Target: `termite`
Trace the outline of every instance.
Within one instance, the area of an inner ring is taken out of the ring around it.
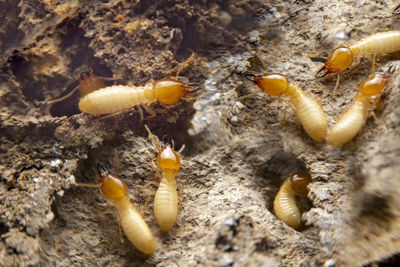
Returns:
[[[159,226],[162,231],[166,232],[172,229],[177,220],[178,214],[178,199],[176,179],[175,178],[181,166],[180,159],[178,153],[174,151],[174,147],[165,139],[160,143],[157,137],[152,134],[146,124],[145,126],[158,152],[157,159],[157,164],[161,171],[161,180],[155,195],[154,204],[154,213]],[[184,150],[182,147],[180,151]]]
[[[287,178],[286,178],[275,197],[273,205],[274,211],[277,218],[284,222],[288,225],[294,228],[299,228],[301,224],[301,214],[297,200],[295,195],[307,196],[308,192],[307,185],[311,182],[311,178],[310,174],[303,172],[298,172]]]
[[[400,31],[390,31],[373,34],[354,43],[346,44],[334,49],[323,66],[317,70],[316,75],[319,78],[331,73],[338,73],[338,76],[334,91],[335,92],[338,86],[340,78],[339,73],[347,69],[353,62],[355,58],[364,56],[365,55],[374,55],[374,59],[376,55],[392,53],[400,50]],[[374,71],[374,61],[373,63],[373,73]]]
[[[98,172],[101,179],[101,182],[100,186],[106,199],[117,208],[119,216],[119,221],[126,235],[132,244],[140,251],[147,255],[152,254],[155,250],[155,240],[147,224],[137,210],[133,206],[130,201],[127,191],[127,185],[116,175],[109,174],[107,170],[102,165],[98,164]],[[98,185],[77,184],[80,186],[96,187]]]
[[[185,66],[193,60],[194,54],[192,54],[178,69],[176,77],[166,78],[158,81],[154,83],[150,82],[143,86],[134,86],[116,85],[100,89],[86,95],[79,101],[79,109],[83,112],[95,115],[100,115],[117,113],[125,111],[133,107],[141,105],[144,107],[154,102],[158,102],[165,105],[170,105],[175,103],[184,97],[188,91],[197,89],[197,85],[182,82],[177,79],[179,72],[184,68],[181,66]]]
[[[48,101],[47,104],[52,104],[60,102],[70,97],[79,89],[81,97],[82,97],[97,90],[105,87],[105,85],[104,81],[109,80],[114,80],[119,78],[119,76],[113,77],[103,77],[94,75],[92,70],[88,70],[90,71],[85,71],[80,74],[79,83],[79,85],[72,90],[67,94],[66,95],[56,99]]]
[[[320,105],[293,82],[289,82],[285,75],[277,73],[267,73],[262,75],[246,74],[246,78],[253,82],[261,89],[268,94],[274,96],[279,96],[283,95],[289,98],[295,109],[296,114],[300,120],[303,127],[308,134],[313,139],[318,142],[322,142],[325,138],[328,125],[327,122],[326,116]]]
[[[392,79],[395,69],[392,65],[385,73],[380,73],[372,75],[362,82],[360,85],[354,101],[350,107],[343,113],[334,126],[329,129],[327,137],[328,143],[333,146],[341,146],[353,139],[362,128],[368,116],[368,112],[371,105],[371,97],[380,94],[383,89],[390,81]]]
[[[379,55],[396,52],[400,50],[400,31],[389,31],[375,34],[362,39],[359,41],[352,44],[347,44],[334,49],[328,58],[324,66],[319,69],[316,74],[317,77],[322,77],[330,73],[334,73],[343,71],[349,67],[353,62],[354,58],[363,56],[369,54],[375,55]]]
[[[154,83],[149,83],[144,86],[132,86],[116,85],[100,89],[88,94],[81,99],[79,103],[79,109],[83,112],[95,115],[111,114],[124,111],[139,105],[148,105],[157,101],[162,104],[166,105],[170,105],[178,101],[184,97],[187,92],[193,88],[191,84],[186,84],[180,81],[170,78],[165,78]]]

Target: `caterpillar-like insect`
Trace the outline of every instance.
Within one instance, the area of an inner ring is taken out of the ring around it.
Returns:
[[[331,127],[328,132],[327,139],[328,143],[333,146],[341,146],[353,139],[362,128],[368,116],[368,112],[371,105],[371,97],[379,94],[390,81],[392,79],[395,69],[392,65],[385,73],[380,73],[372,75],[362,82],[359,87],[358,92],[352,105],[343,113],[334,126]]]
[[[79,101],[79,109],[83,112],[96,115],[110,114],[120,112],[139,105],[147,105],[157,101],[162,104],[169,105],[179,101],[187,92],[193,88],[192,84],[187,84],[172,78],[165,78],[154,83],[149,83],[144,86],[132,86],[116,85],[100,89],[86,95]]]
[[[318,77],[322,77],[330,73],[335,73],[343,71],[349,67],[353,62],[355,57],[359,57],[370,54],[373,55],[379,55],[396,52],[400,50],[400,31],[389,31],[374,34],[364,38],[354,43],[340,46],[332,51],[328,58],[326,62],[321,68],[317,70],[316,75]],[[397,6],[396,10],[399,8]]]
[[[294,228],[299,228],[301,225],[301,213],[299,209],[297,200],[295,195],[307,196],[308,192],[307,186],[311,182],[311,178],[310,174],[303,172],[298,172],[287,178],[281,186],[278,192],[275,197],[273,205],[274,211],[277,218],[284,222],[288,225]]]
[[[127,191],[127,184],[115,175],[109,174],[107,170],[98,163],[98,172],[101,179],[101,183],[100,186],[107,200],[117,208],[119,216],[119,221],[126,235],[132,244],[140,251],[147,255],[152,254],[155,250],[155,240],[147,224],[137,210],[133,206],[130,201]],[[82,184],[76,184],[79,186],[94,187],[98,187],[98,185]]]
[[[325,138],[328,125],[326,116],[320,105],[293,82],[289,82],[285,75],[277,73],[267,73],[262,75],[246,74],[246,78],[253,82],[261,89],[265,92],[273,96],[279,96],[283,95],[289,98],[295,109],[296,114],[300,120],[303,127],[310,137],[318,142],[322,142]]]
[[[146,124],[145,126],[158,152],[157,161],[158,166],[161,170],[161,180],[155,195],[154,204],[154,213],[159,226],[162,231],[166,232],[172,229],[177,220],[178,214],[178,199],[176,179],[175,178],[181,165],[180,159],[177,152],[174,151],[174,148],[165,138],[161,143],[157,137],[152,134]],[[182,151],[184,147],[179,150]]]

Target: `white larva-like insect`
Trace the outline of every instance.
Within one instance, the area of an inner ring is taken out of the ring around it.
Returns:
[[[353,139],[362,128],[368,116],[369,109],[371,105],[371,96],[378,95],[391,80],[394,69],[392,66],[387,72],[372,75],[362,82],[360,86],[357,94],[353,103],[341,116],[334,126],[331,127],[328,132],[327,139],[328,143],[333,146],[341,146]]]
[[[257,86],[265,92],[273,96],[279,96],[283,95],[289,98],[295,109],[296,114],[300,120],[303,127],[310,137],[311,137],[318,142],[322,142],[325,138],[328,125],[326,116],[320,105],[313,99],[304,93],[305,92],[293,82],[289,83],[287,78],[285,75],[277,73],[267,73],[262,75],[246,74],[247,78],[257,84]]]
[[[124,111],[138,105],[146,105],[157,101],[162,104],[169,105],[174,103],[181,99],[192,87],[188,84],[185,84],[177,80],[171,79],[164,79],[153,83],[149,83],[144,86],[131,87],[129,86],[118,85],[102,88],[86,95],[79,101],[79,109],[83,112],[95,115],[109,114]]]
[[[287,178],[281,186],[278,192],[275,197],[273,205],[274,211],[277,218],[284,222],[288,225],[294,228],[299,228],[301,225],[301,215],[296,198],[296,194],[306,196],[308,193],[307,186],[311,181],[311,177],[308,173],[300,172]]]

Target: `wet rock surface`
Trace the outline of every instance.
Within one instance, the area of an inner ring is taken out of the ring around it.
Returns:
[[[13,2],[1,1],[0,47],[2,72],[0,79],[0,182],[0,265],[9,266],[156,266],[315,266],[341,264],[345,266],[357,266],[374,262],[381,264],[385,258],[398,254],[400,245],[399,142],[400,111],[399,78],[395,77],[385,91],[375,113],[376,119],[368,119],[359,138],[340,148],[314,142],[297,124],[293,109],[288,108],[284,122],[281,118],[288,101],[280,101],[263,93],[237,100],[240,96],[259,91],[257,87],[245,79],[244,73],[264,73],[263,59],[270,72],[283,73],[321,103],[331,125],[353,100],[359,84],[371,73],[371,60],[366,57],[356,69],[342,73],[336,96],[332,97],[336,75],[315,80],[313,72],[322,64],[311,60],[318,53],[323,56],[342,43],[369,35],[376,29],[398,29],[400,18],[390,17],[393,1],[219,1],[90,1],[22,0]],[[192,93],[196,98],[190,101],[180,101],[171,108],[155,103],[152,107],[158,115],[141,120],[138,111],[134,110],[103,120],[78,112],[79,93],[59,103],[48,105],[46,101],[65,95],[77,86],[80,73],[92,69],[97,76],[121,75],[114,83],[140,85],[174,75],[180,63],[185,61],[194,51],[195,61],[180,73],[182,79],[201,85],[201,90]],[[154,218],[151,201],[145,206],[156,187],[144,187],[149,181],[157,181],[158,172],[153,165],[157,153],[147,136],[144,123],[160,138],[166,133],[173,138],[177,149],[185,144],[181,169],[177,178],[183,189],[178,224],[167,234],[161,233]],[[116,212],[97,189],[78,187],[74,183],[98,184],[95,167],[100,161],[112,172],[115,168],[114,149],[119,154],[119,175],[128,185],[130,198],[148,223],[156,238],[157,251],[147,258],[136,250],[123,235],[124,243],[120,241]],[[294,230],[276,218],[272,209],[274,197],[284,179],[294,172],[308,170],[313,177],[302,229]],[[400,68],[400,53],[377,57],[377,71],[386,71],[390,65]],[[386,264],[396,264],[396,256]]]

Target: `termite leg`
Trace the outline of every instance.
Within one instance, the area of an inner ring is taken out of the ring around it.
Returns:
[[[152,181],[151,181],[147,183],[142,187],[144,189],[151,185],[153,185],[157,187],[158,187],[159,183]]]
[[[350,72],[357,68],[361,62],[361,59],[363,58],[359,57],[358,56],[356,63],[353,64],[349,70],[349,72]]]
[[[144,115],[142,107],[139,105],[138,104],[137,109],[139,113],[140,120],[143,121],[144,119]]]
[[[376,55],[374,52],[372,60],[372,74],[376,73],[375,72],[375,65],[376,59]]]
[[[282,115],[281,118],[279,125],[282,126],[284,125],[286,118],[286,113],[287,109],[289,106],[289,105],[287,102],[281,114]]]
[[[93,122],[96,122],[104,120],[110,118],[117,116],[121,114],[125,113],[131,109],[132,108],[129,108],[121,111],[119,111],[105,115],[101,117],[94,119]]]
[[[124,240],[122,234],[121,225],[119,213],[117,217],[118,227],[120,240],[122,244],[124,244]]]
[[[184,149],[185,148],[185,144],[183,144],[179,150],[175,152],[178,154],[182,153],[182,152]]]
[[[339,85],[340,81],[340,73],[338,73],[338,74],[335,86],[333,91],[332,98],[334,98],[336,94],[336,91]]]
[[[137,107],[143,107],[143,109],[150,114],[150,116],[146,118],[147,119],[145,120],[150,119],[156,116],[156,112],[148,105],[144,105],[146,104],[139,106]],[[143,110],[142,112],[142,117],[143,115]]]
[[[59,98],[53,100],[47,101],[47,104],[52,104],[60,102],[70,97],[75,93],[78,88],[79,90],[79,86],[77,86],[67,94],[66,95]]]

